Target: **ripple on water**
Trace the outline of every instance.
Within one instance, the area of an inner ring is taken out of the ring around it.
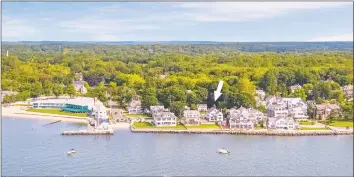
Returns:
[[[82,176],[109,176],[116,175],[129,176],[133,175],[174,176],[192,175],[196,176],[257,175],[299,175],[303,176],[316,175],[352,175],[353,161],[353,140],[351,136],[287,137],[224,135],[152,134],[132,133],[124,129],[116,131],[114,136],[60,136],[62,130],[81,129],[81,125],[63,122],[42,127],[45,121],[26,119],[3,119],[3,134],[2,171],[4,175],[16,176],[26,176],[30,175],[41,176],[67,175]],[[230,155],[219,155],[215,150],[222,147],[231,151]],[[77,154],[71,157],[65,154],[71,148],[77,149]],[[30,130],[32,126],[37,127],[35,131]]]

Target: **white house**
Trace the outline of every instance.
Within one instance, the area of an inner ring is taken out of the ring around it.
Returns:
[[[154,106],[150,106],[150,110],[151,114],[159,112],[161,112],[165,111],[165,109],[163,105],[156,105]]]
[[[287,130],[293,130],[297,129],[298,125],[296,121],[291,117],[285,116],[279,116],[277,117],[272,117],[267,119],[266,124],[267,128],[270,129]]]
[[[285,106],[281,104],[272,104],[267,107],[267,116],[272,117],[284,116],[288,116],[289,112],[286,106]]]
[[[137,98],[136,98],[132,100],[126,108],[129,114],[140,114],[144,112],[144,111],[141,105],[141,101]]]
[[[307,109],[307,104],[300,98],[281,98],[281,102],[285,107],[286,105],[287,109],[293,108],[295,107],[299,107],[299,106],[303,108],[303,109]]]
[[[207,109],[207,104],[197,104],[197,110],[200,111],[207,111],[208,107]]]
[[[161,126],[176,126],[177,124],[177,120],[176,116],[172,113],[170,112],[164,111],[162,112],[156,112],[151,115],[153,115],[153,119],[152,123],[153,125],[158,127]]]
[[[210,108],[204,118],[211,122],[222,122],[224,120],[223,117],[223,113],[219,110],[214,107]]]
[[[97,121],[97,126],[104,122],[108,123],[108,119],[106,107],[102,104],[96,104],[93,109],[93,113],[96,123]]]
[[[307,109],[302,108],[304,107],[299,106],[299,107],[290,108],[289,111],[289,116],[293,117],[296,120],[307,120],[309,116],[307,114]]]
[[[254,128],[254,124],[256,124],[261,120],[265,120],[266,118],[266,116],[261,112],[257,110],[252,108],[247,108],[241,107],[238,109],[233,108],[228,111],[228,116],[230,129],[234,128],[247,129],[252,129]]]
[[[200,125],[200,114],[198,110],[185,110],[183,113],[183,117],[181,121],[184,125]]]

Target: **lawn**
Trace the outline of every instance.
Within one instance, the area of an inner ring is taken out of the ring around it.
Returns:
[[[351,121],[334,121],[328,125],[331,125],[329,126],[340,127],[351,127],[352,129],[353,126],[353,122]]]
[[[302,125],[313,125],[316,123],[313,121],[300,121],[299,124]]]
[[[257,126],[253,128],[257,130],[262,129],[266,129],[266,127]]]
[[[220,126],[219,125],[211,124],[201,124],[198,126],[186,126],[187,129],[220,129]]]
[[[162,127],[157,127],[153,126],[150,122],[134,122],[133,127],[135,129],[172,129],[170,130],[179,129],[185,129],[185,127],[184,126],[179,124],[175,127],[170,126]]]
[[[88,117],[87,114],[88,113],[74,113],[66,112],[56,109],[29,109],[26,111],[31,112],[43,113],[52,114],[62,115],[73,116],[84,117]]]
[[[328,128],[317,128],[313,127],[315,128],[309,127],[301,127],[300,130],[331,130]]]

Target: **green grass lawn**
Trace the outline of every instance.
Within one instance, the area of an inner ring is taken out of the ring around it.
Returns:
[[[74,113],[66,112],[56,109],[29,109],[26,111],[31,112],[43,113],[52,114],[62,115],[73,116],[84,117],[88,117],[87,114],[88,113]]]
[[[187,129],[220,129],[219,125],[211,124],[201,124],[198,126],[186,126]]]
[[[200,114],[203,115],[207,113],[207,111],[200,111]]]
[[[263,127],[257,126],[253,128],[256,130],[262,129],[266,129],[266,127]]]
[[[340,127],[351,127],[352,129],[353,126],[353,122],[351,121],[334,121],[328,125],[331,125],[329,126]]]
[[[150,122],[134,122],[133,127],[135,129],[172,129],[170,130],[174,129],[172,130],[179,129],[185,129],[185,127],[184,126],[179,124],[175,127],[170,126],[162,127],[157,127],[153,126]]]
[[[300,127],[300,130],[330,130],[330,128],[323,128],[309,127]]]
[[[302,125],[313,125],[316,123],[313,121],[300,121],[299,124]]]

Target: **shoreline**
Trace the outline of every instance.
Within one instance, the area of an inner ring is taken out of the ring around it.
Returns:
[[[85,123],[88,123],[87,117],[80,117],[63,115],[51,114],[42,113],[28,112],[24,110],[21,109],[21,107],[8,107],[10,108],[1,107],[1,118],[5,118],[24,119],[45,120],[55,121],[59,120],[63,122]],[[111,126],[114,130],[119,129],[129,129],[131,124],[127,123],[118,123],[116,124],[111,124]]]
[[[159,129],[161,130],[155,129],[138,129],[130,128],[132,133],[160,133],[181,134],[224,134],[245,135],[253,135],[274,136],[316,136],[333,135],[331,136],[340,135],[353,135],[353,131],[345,131],[325,130],[289,130],[291,131],[286,130],[282,131],[283,130],[200,130],[202,129],[195,130],[169,130],[163,129],[165,130]]]

